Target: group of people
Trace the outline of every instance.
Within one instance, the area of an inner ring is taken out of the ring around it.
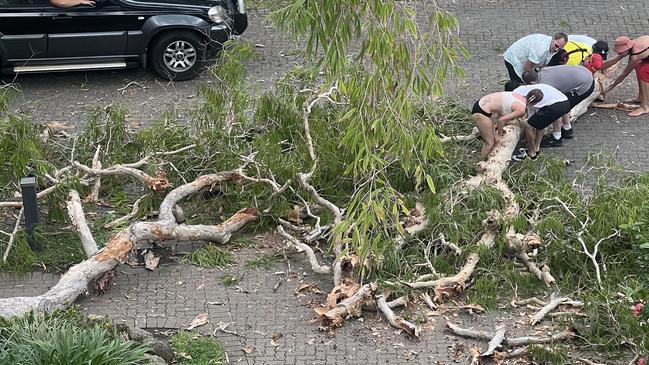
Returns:
[[[521,38],[510,46],[503,55],[509,78],[504,91],[485,95],[473,105],[472,118],[484,142],[481,152],[482,157],[489,155],[502,134],[505,123],[527,115],[527,120],[524,127],[527,148],[521,148],[511,158],[517,162],[526,158],[536,159],[541,148],[562,146],[564,139],[574,138],[569,116],[570,110],[590,96],[596,88],[594,74],[598,71],[604,72],[624,58],[629,57],[627,65],[620,75],[602,92],[602,96],[615,88],[635,69],[639,88],[638,98],[629,102],[640,104],[628,115],[634,117],[649,113],[649,36],[642,36],[634,39],[624,36],[615,39],[613,51],[617,54],[613,59],[608,59],[609,43],[583,35],[567,35],[563,33],[557,33],[553,36],[534,34]],[[544,137],[544,129],[552,124],[552,133]]]

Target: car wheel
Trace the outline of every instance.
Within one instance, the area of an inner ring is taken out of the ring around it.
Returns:
[[[165,79],[177,81],[188,80],[198,75],[205,61],[205,52],[206,48],[202,39],[195,33],[184,31],[166,33],[156,40],[152,47],[151,56],[152,65],[156,73]]]

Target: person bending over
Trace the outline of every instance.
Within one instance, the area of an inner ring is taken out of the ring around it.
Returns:
[[[475,125],[479,130],[483,143],[481,154],[483,158],[490,154],[496,144],[502,135],[505,122],[525,116],[526,107],[525,105],[526,101],[524,97],[510,92],[498,92],[483,96],[474,104],[472,112],[472,118]]]
[[[538,71],[532,70],[524,72],[523,77],[523,81],[528,85],[539,84],[546,84],[551,86],[563,93],[568,99],[571,109],[589,97],[595,89],[595,81],[592,73],[586,68],[581,66],[563,65],[549,66]],[[559,120],[553,124],[553,132],[542,140],[540,146],[545,148],[548,147],[559,147],[563,145],[563,138],[571,139],[574,135],[570,120],[569,112]]]
[[[616,79],[602,94],[607,94],[615,88],[619,84],[635,69],[638,83],[638,98],[632,102],[639,102],[639,107],[627,115],[634,117],[649,113],[649,35],[645,35],[632,40],[627,36],[618,37],[615,41],[614,50],[617,54],[616,57],[604,63],[602,71],[616,64],[625,57],[629,57],[627,65],[621,74]]]
[[[562,93],[551,86],[544,84],[535,84],[531,85],[521,86],[515,89],[513,93],[525,96],[527,103],[528,119],[524,126],[525,130],[527,149],[520,149],[518,153],[511,157],[515,161],[520,161],[529,156],[532,159],[536,159],[539,153],[541,140],[544,134],[544,129],[570,111],[570,104],[567,97]]]
[[[509,47],[503,55],[510,80],[505,87],[505,91],[510,91],[522,83],[522,75],[524,71],[533,69],[534,67],[547,65],[554,53],[563,48],[568,39],[566,34],[562,33],[557,33],[552,37],[541,34],[534,34],[526,36],[518,40]]]

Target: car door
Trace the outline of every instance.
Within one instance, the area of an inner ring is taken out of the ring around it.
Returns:
[[[65,9],[49,6],[44,9],[45,15],[49,21],[48,42],[48,58],[86,58],[91,57],[100,60],[104,58],[116,58],[124,55],[126,51],[127,37],[127,15],[119,6],[109,0],[98,1],[96,7],[82,5]]]
[[[47,29],[49,21],[43,17],[42,10],[42,3],[38,3],[32,0],[0,0],[0,59],[5,62],[16,63],[25,63],[31,60],[37,60],[46,57],[47,51]]]

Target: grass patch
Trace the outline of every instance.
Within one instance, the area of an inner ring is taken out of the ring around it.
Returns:
[[[210,337],[203,337],[193,332],[187,331],[180,331],[170,339],[170,344],[177,355],[177,363],[181,365],[195,365],[218,364],[225,364],[226,358],[225,351],[218,341]]]
[[[556,347],[552,348],[553,347],[533,346],[535,345],[529,347],[531,357],[534,362],[540,364],[549,364],[556,365],[569,364],[569,357],[564,349]]]
[[[230,265],[232,262],[232,256],[230,252],[219,248],[213,245],[208,244],[187,255],[182,258],[182,262],[186,263],[190,263],[200,267],[209,268],[221,268]]]
[[[226,287],[228,287],[236,285],[240,280],[240,278],[232,276],[233,275],[224,275],[219,278],[219,282]]]
[[[0,364],[28,365],[37,364],[60,365],[114,365],[143,363],[145,354],[149,348],[129,341],[123,341],[117,333],[107,322],[95,322],[89,320],[77,311],[73,309],[54,313],[50,315],[39,315],[31,314],[0,325]]]

